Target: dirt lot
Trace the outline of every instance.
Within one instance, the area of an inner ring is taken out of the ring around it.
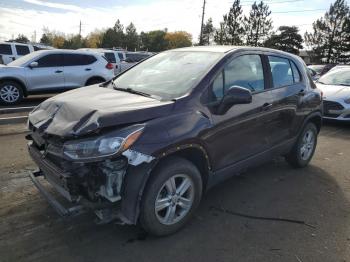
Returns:
[[[114,225],[97,226],[92,222],[93,216],[88,214],[67,221],[59,218],[30,182],[27,172],[34,167],[26,152],[24,134],[0,135],[1,154],[0,161],[0,261],[178,261],[297,261],[320,261],[324,262],[337,261],[350,261],[350,126],[328,124],[322,129],[316,154],[310,166],[301,170],[291,169],[281,158],[270,163],[233,178],[211,190],[205,197],[193,221],[182,231],[172,236],[164,238],[154,238],[146,235],[139,228]],[[213,207],[251,215],[302,220],[312,226],[285,222],[271,221],[241,217],[213,209]]]

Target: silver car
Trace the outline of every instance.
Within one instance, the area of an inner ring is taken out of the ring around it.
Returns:
[[[0,103],[7,104],[16,104],[29,94],[62,91],[106,81],[114,77],[114,66],[106,60],[101,54],[84,51],[62,50],[56,50],[46,50],[34,52],[20,58],[10,63],[6,66],[0,64]]]
[[[330,71],[321,77],[316,83],[318,88],[323,91],[324,117],[326,119],[332,119],[340,121],[350,121],[350,68],[344,67],[343,68],[335,69]]]

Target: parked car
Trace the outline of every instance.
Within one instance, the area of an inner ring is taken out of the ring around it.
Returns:
[[[320,76],[324,75],[326,73],[334,67],[337,65],[335,64],[322,64],[320,65],[308,65],[308,69],[309,68],[313,70]]]
[[[350,67],[342,67],[335,70],[331,70],[317,81],[317,85],[319,89],[323,91],[324,97],[323,106],[324,104],[324,119],[330,119],[340,121],[350,121]]]
[[[40,169],[31,175],[32,181],[60,214],[69,215],[84,207],[93,210],[103,224],[117,218],[123,224],[135,224],[139,222],[148,232],[157,235],[171,234],[183,227],[193,215],[204,193],[214,185],[249,167],[268,161],[273,157],[283,155],[293,167],[305,167],[313,157],[322,120],[322,100],[321,93],[309,76],[304,62],[297,56],[272,49],[222,46],[184,48],[166,51],[145,60],[106,83],[70,91],[48,99],[29,114],[29,153]],[[68,209],[51,195],[41,182],[43,175],[64,197],[77,205]]]
[[[114,50],[98,48],[83,48],[78,50],[81,50],[97,52],[103,54],[107,61],[113,64],[114,70],[114,74],[117,75],[121,72],[122,72],[121,62],[123,58],[121,59],[118,51]]]
[[[46,50],[33,52],[10,63],[6,66],[0,64],[0,103],[7,104],[14,104],[19,102],[28,95],[35,93],[42,93],[62,91],[103,82],[111,79],[114,75],[113,71],[114,67],[102,55],[95,53],[83,51],[61,50]]]
[[[26,55],[32,52],[40,50],[52,49],[52,47],[47,46],[39,44],[27,44],[12,42],[0,42],[0,55],[2,58],[2,63],[0,60],[0,64],[7,64],[17,59],[22,56]]]
[[[152,53],[146,52],[127,52],[124,54],[126,59],[122,60],[121,66],[122,68],[122,72],[135,65],[141,61],[153,55]]]

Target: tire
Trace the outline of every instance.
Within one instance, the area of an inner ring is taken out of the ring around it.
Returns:
[[[310,122],[311,123],[307,123],[300,134],[296,143],[289,154],[286,157],[287,162],[291,165],[296,168],[302,168],[308,165],[312,158],[314,154],[317,144],[317,139],[318,131],[316,125]]]
[[[103,79],[97,78],[92,78],[94,79],[89,79],[86,84],[86,86],[94,85],[96,84],[103,83],[104,81]]]
[[[142,227],[149,233],[156,236],[164,236],[172,234],[181,229],[190,219],[193,215],[200,202],[202,194],[202,179],[199,171],[193,164],[185,159],[177,157],[173,157],[165,160],[156,169],[149,180],[144,193],[141,204],[140,221]],[[187,185],[186,190],[181,191],[181,185]],[[159,210],[156,212],[156,199],[159,204]],[[170,191],[177,193],[171,197]],[[175,188],[171,187],[173,180],[175,184]]]
[[[23,98],[23,90],[21,86],[16,82],[12,81],[7,81],[0,83],[0,103],[2,104],[9,105],[13,105],[19,103]]]

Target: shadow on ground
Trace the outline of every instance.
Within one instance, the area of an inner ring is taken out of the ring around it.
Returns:
[[[56,215],[35,190],[28,197],[28,201],[16,206],[16,210],[1,215],[2,227],[0,250],[2,261],[139,261],[299,261],[346,261],[345,252],[350,245],[349,216],[350,206],[338,184],[327,171],[312,165],[304,169],[291,169],[283,160],[279,159],[229,180],[211,190],[204,198],[194,218],[186,228],[174,235],[163,238],[155,238],[147,235],[138,227],[112,225],[97,226],[92,223],[93,216],[88,215],[68,221],[59,220]],[[291,223],[248,219],[213,210],[213,206],[251,215],[302,220],[316,227],[315,228]]]

